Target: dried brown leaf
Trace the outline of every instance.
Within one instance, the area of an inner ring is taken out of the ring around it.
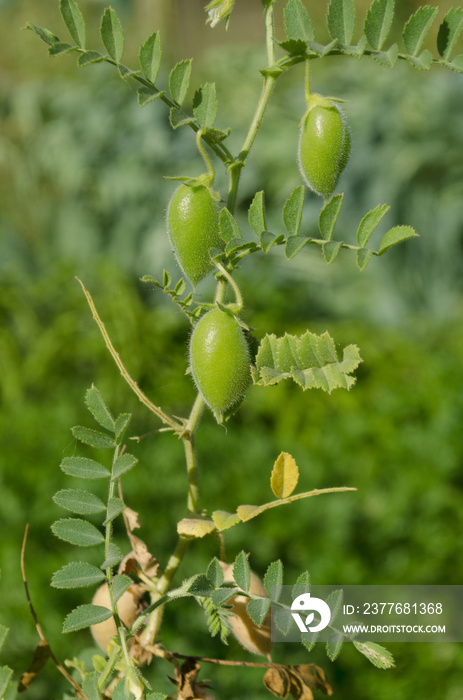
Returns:
[[[51,655],[51,651],[48,643],[44,640],[40,640],[34,652],[33,658],[27,670],[22,675],[18,685],[18,692],[22,692],[29,688],[36,678],[47,662]]]
[[[277,697],[281,697],[286,698],[290,692],[291,684],[290,675],[284,666],[273,666],[267,669],[264,675],[263,682],[265,686],[271,693]]]

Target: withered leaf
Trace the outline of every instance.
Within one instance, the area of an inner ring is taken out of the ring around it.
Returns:
[[[314,690],[320,690],[330,697],[334,693],[332,688],[326,679],[325,673],[323,669],[314,664],[302,664],[304,665],[291,666],[289,667],[291,674],[299,677],[305,685]]]
[[[51,655],[51,651],[47,642],[43,640],[40,640],[34,652],[33,658],[27,670],[22,675],[18,685],[18,692],[22,692],[29,688],[32,683],[43,668],[47,662]]]
[[[268,668],[264,676],[263,681],[264,685],[271,693],[277,697],[287,697],[290,691],[291,683],[289,674],[285,667],[281,666],[273,666]]]

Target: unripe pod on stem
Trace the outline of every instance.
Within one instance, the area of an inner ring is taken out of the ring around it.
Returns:
[[[249,348],[242,329],[237,320],[232,314],[220,308],[214,308],[203,316],[195,327],[190,340],[190,365],[194,380],[205,401],[215,414],[217,420],[222,421],[225,413],[234,407],[242,400],[251,380]]]
[[[349,158],[351,146],[350,130],[346,118],[335,103],[319,95],[310,95],[308,103],[308,110],[302,121],[300,133],[299,148],[299,165],[301,173],[308,187],[318,194],[328,198],[333,192]]]
[[[208,187],[202,184],[191,186],[182,184],[173,195],[170,202],[167,215],[168,234],[177,260],[183,272],[194,286],[214,268],[210,258],[210,248],[223,248],[224,243],[220,236],[219,229],[219,217],[217,204]]]

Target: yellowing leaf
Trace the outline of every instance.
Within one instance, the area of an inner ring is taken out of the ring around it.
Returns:
[[[282,452],[277,459],[274,464],[271,476],[271,488],[276,498],[287,498],[294,490],[298,482],[299,476],[299,470],[293,457],[288,453]]]
[[[219,531],[223,531],[227,529],[240,522],[241,522],[240,517],[236,514],[229,513],[221,510],[217,510],[212,513],[212,519],[216,527]]]
[[[262,506],[246,505],[242,505],[237,508],[237,513],[240,519],[244,522],[251,519],[255,517],[268,508],[268,504]]]
[[[195,538],[201,538],[215,531],[216,529],[214,522],[208,519],[196,518],[185,518],[177,523],[177,531],[180,536]]]

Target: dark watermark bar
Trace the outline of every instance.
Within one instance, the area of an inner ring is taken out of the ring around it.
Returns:
[[[326,642],[341,634],[346,641],[401,642],[463,642],[463,585],[404,586],[400,585],[373,585],[369,586],[339,585],[311,585],[310,589],[294,586],[282,586],[277,603],[272,603],[272,642]]]

